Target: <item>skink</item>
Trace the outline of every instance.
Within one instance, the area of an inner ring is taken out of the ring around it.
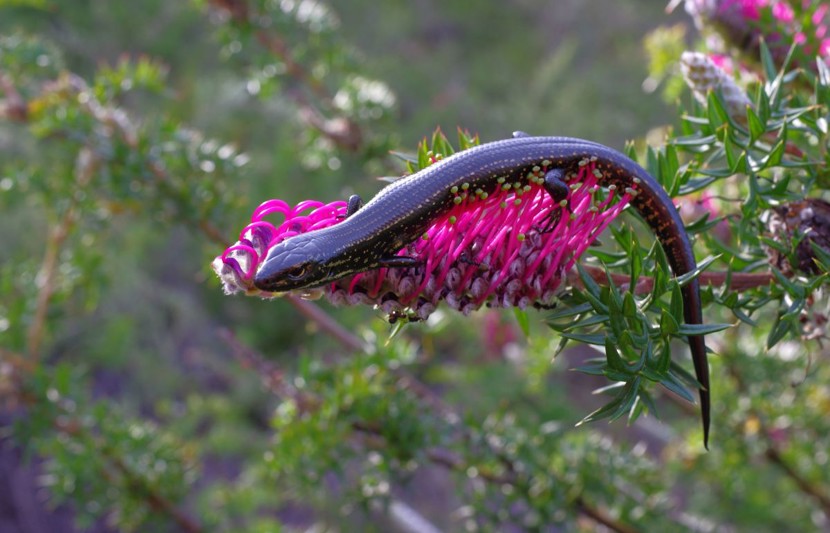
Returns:
[[[474,189],[493,190],[499,186],[497,179],[503,177],[511,181],[523,181],[533,167],[546,165],[545,187],[557,202],[568,195],[568,190],[561,177],[576,170],[581,161],[590,160],[603,175],[599,181],[604,186],[615,184],[618,189],[633,188],[638,192],[629,202],[652,229],[665,251],[674,274],[678,276],[696,269],[696,260],[682,221],[671,199],[660,185],[638,164],[611,148],[585,140],[563,137],[532,137],[517,131],[513,138],[480,145],[457,153],[387,186],[364,206],[351,201],[347,220],[330,227],[294,236],[272,247],[255,276],[255,286],[264,291],[281,292],[319,286],[355,273],[382,267],[417,267],[420,263],[413,258],[397,255],[399,251],[420,237],[434,219],[454,206],[452,188],[467,183]],[[704,444],[708,447],[710,416],[709,370],[704,336],[689,336],[688,340],[700,389]],[[683,287],[684,317],[687,324],[702,324],[702,314],[699,284],[696,278]]]

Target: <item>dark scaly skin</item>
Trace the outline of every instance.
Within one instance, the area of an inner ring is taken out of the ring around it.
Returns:
[[[631,187],[637,191],[630,203],[652,229],[665,251],[674,274],[679,276],[695,269],[696,261],[682,221],[670,198],[661,186],[641,166],[617,151],[593,142],[563,137],[534,137],[518,134],[515,138],[480,145],[455,154],[385,187],[366,206],[350,203],[351,216],[337,225],[295,236],[273,247],[255,277],[255,286],[263,291],[280,292],[316,287],[355,273],[382,267],[414,267],[420,264],[413,259],[396,255],[399,251],[422,235],[434,219],[452,207],[452,188],[467,183],[471,189],[495,190],[499,176],[522,183],[535,165],[566,173],[577,171],[580,161],[590,160],[602,174],[600,182],[604,187],[613,184],[621,191]],[[704,336],[689,336],[688,340],[700,389],[704,444],[708,447],[710,414],[709,372]],[[702,311],[698,280],[693,280],[682,288],[685,320],[687,324],[702,324]]]

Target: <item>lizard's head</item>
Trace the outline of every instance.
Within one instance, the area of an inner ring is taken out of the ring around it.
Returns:
[[[319,251],[313,239],[308,239],[303,235],[298,235],[274,246],[269,251],[265,260],[257,271],[254,280],[254,284],[258,289],[269,292],[284,292],[315,287],[322,285],[332,280],[331,270],[327,265],[327,257]]]

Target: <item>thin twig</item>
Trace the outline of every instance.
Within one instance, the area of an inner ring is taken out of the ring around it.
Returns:
[[[820,505],[826,516],[830,517],[830,495],[819,487],[815,485],[802,476],[782,455],[776,446],[769,442],[765,451],[765,457],[773,464],[780,468],[799,488],[802,492],[811,497]]]
[[[241,28],[254,28],[254,36],[261,46],[278,59],[285,69],[285,74],[295,81],[299,90],[286,91],[285,95],[294,101],[298,111],[297,116],[303,123],[316,130],[324,137],[340,148],[354,152],[359,150],[364,142],[363,133],[359,124],[349,117],[341,116],[327,119],[319,108],[328,109],[334,108],[331,104],[333,97],[330,91],[322,81],[314,76],[312,72],[294,58],[289,44],[284,37],[268,29],[256,26],[257,13],[252,13],[252,9],[247,0],[211,0],[212,5],[228,14],[232,23]],[[319,102],[315,105],[307,99],[303,90],[311,94]]]
[[[56,289],[58,261],[62,247],[67,237],[74,218],[74,210],[70,207],[61,219],[51,230],[47,241],[43,260],[39,271],[40,285],[36,300],[34,315],[27,333],[27,351],[31,362],[34,368],[40,359],[40,351],[43,339],[48,312],[51,301]]]
[[[755,418],[759,425],[759,431],[765,442],[764,458],[781,470],[799,489],[803,493],[811,498],[819,505],[826,516],[830,518],[830,492],[819,484],[815,484],[803,476],[781,453],[772,440],[771,433],[767,427],[761,413],[754,409],[749,409],[749,414]],[[735,382],[738,391],[748,396],[748,390],[738,368],[729,357],[724,357],[728,372]]]
[[[5,95],[5,99],[0,101],[0,117],[6,117],[11,120],[17,122],[26,122],[28,119],[28,106],[11,80],[5,73],[0,72],[0,89]]]
[[[636,533],[640,530],[636,528],[623,523],[615,519],[611,516],[603,509],[594,507],[588,503],[580,495],[575,499],[574,503],[579,510],[594,521],[618,533]]]
[[[169,516],[178,527],[185,533],[200,533],[205,530],[197,521],[156,490],[143,478],[131,470],[121,457],[110,455],[109,457],[124,478],[127,485],[135,492],[144,496],[151,509],[160,514]]]
[[[185,533],[202,533],[204,529],[197,520],[189,515],[153,487],[140,475],[133,471],[121,456],[117,455],[113,449],[98,436],[90,432],[79,420],[65,416],[60,416],[55,418],[53,423],[56,429],[76,439],[86,439],[91,443],[105,460],[110,462],[121,475],[125,484],[133,493],[138,494],[146,500],[147,504],[153,511],[167,516]],[[103,477],[113,484],[117,484],[118,480],[106,469],[102,469],[101,473]]]
[[[230,330],[219,330],[219,335],[231,348],[232,354],[246,366],[254,368],[265,381],[268,389],[280,397],[289,397],[294,400],[301,412],[320,406],[320,401],[310,395],[300,393],[284,379],[284,375],[276,366],[251,348],[238,341]],[[636,530],[615,520],[602,509],[589,504],[581,495],[572,501],[577,511],[584,515],[618,533],[631,533]],[[478,474],[483,480],[496,484],[516,484],[519,480],[519,471],[512,462],[502,454],[494,452],[498,459],[505,467],[505,474],[498,474],[485,468],[478,468]],[[456,415],[451,415],[451,409],[434,395],[425,393],[426,387],[409,375],[399,379],[398,384],[417,392],[416,396],[429,399],[430,409],[439,409],[447,419],[457,421],[461,419]],[[442,448],[435,447],[426,450],[426,456],[430,462],[454,471],[465,472],[469,466],[462,459],[451,452]],[[363,444],[371,448],[380,449],[387,448],[388,444],[377,425],[360,420],[351,422],[352,428],[361,435]],[[466,428],[459,427],[463,437],[469,441]]]
[[[368,344],[342,326],[336,320],[314,303],[297,297],[292,296],[287,299],[297,310],[307,318],[318,325],[324,331],[339,342],[346,348],[351,351],[368,353],[372,350]]]

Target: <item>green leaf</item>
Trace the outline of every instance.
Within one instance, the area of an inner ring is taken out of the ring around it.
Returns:
[[[605,340],[606,336],[602,334],[578,334],[565,332],[561,332],[560,335],[565,338],[586,344],[602,346],[605,344]]]
[[[720,177],[726,177],[724,176],[710,176],[705,178],[691,179],[686,182],[678,191],[678,195],[686,195],[701,190],[706,189]],[[728,170],[726,176],[730,176],[733,174]]]
[[[547,317],[547,321],[554,321],[563,318],[565,318],[581,314],[591,311],[594,307],[589,303],[585,303],[577,306],[562,308],[550,313]]]
[[[635,378],[632,382],[622,389],[622,398],[619,405],[610,416],[610,421],[613,421],[632,411],[636,403],[638,396],[640,378]]]
[[[630,278],[629,291],[633,292],[638,283],[643,265],[643,260],[641,248],[635,232],[631,231],[630,233],[630,239],[629,260],[630,258],[629,268]]]
[[[670,312],[677,323],[682,323],[684,320],[684,305],[682,291],[679,284],[673,284],[670,304]]]
[[[701,168],[696,170],[697,173],[714,178],[722,178],[731,177],[734,173],[728,168]]]
[[[409,322],[406,320],[397,320],[393,326],[385,343],[386,347],[403,331],[405,327]]]
[[[472,135],[467,131],[459,127],[457,130],[460,150],[465,150],[480,144],[480,139],[479,141],[478,135]]]
[[[395,157],[403,161],[415,164],[420,163],[417,155],[409,153],[391,150],[390,149],[390,154]]]
[[[735,146],[731,135],[727,135],[724,139],[723,144],[728,166],[729,166],[730,172],[735,173],[742,172],[742,162],[745,158],[745,154]]]
[[[671,144],[667,144],[664,149],[665,171],[667,174],[667,178],[672,178],[677,175],[680,168],[680,162],[677,147]]]
[[[447,140],[439,126],[433,133],[430,146],[434,154],[438,154],[447,155],[451,155],[453,150]]]
[[[626,156],[630,159],[637,161],[637,156],[636,147],[633,142],[628,141],[625,145],[623,150]]]
[[[623,301],[622,312],[623,316],[629,319],[636,319],[638,314],[638,308],[632,292],[626,292],[623,297]]]
[[[610,417],[615,412],[622,402],[622,398],[618,398],[594,411],[575,424],[576,427],[605,418]]]
[[[787,255],[791,252],[790,246],[786,244],[777,240],[764,236],[760,236],[759,240],[766,246],[782,254]]]
[[[717,142],[717,137],[714,135],[701,136],[698,132],[693,135],[681,137],[679,137],[669,140],[673,146],[686,147],[707,147]],[[702,120],[700,125],[708,124],[708,121]]]
[[[626,413],[629,412],[637,398],[639,387],[639,378],[636,378],[627,384],[621,389],[619,394],[612,401],[583,418],[576,426],[606,418],[614,420]]]
[[[724,330],[733,327],[733,324],[725,323],[713,323],[709,324],[684,324],[680,325],[677,331],[677,335],[688,336],[693,336],[706,335]]]
[[[766,131],[765,125],[764,123],[755,111],[752,106],[747,106],[747,118],[750,134],[750,145],[763,136]]]
[[[530,328],[529,317],[527,312],[517,307],[513,307],[514,315],[520,328],[527,339],[530,335]]]
[[[769,120],[771,116],[771,108],[769,96],[766,91],[764,85],[758,85],[758,95],[756,100],[759,118],[765,125]]]
[[[735,308],[731,308],[732,313],[742,322],[752,327],[756,327],[758,326],[757,322],[753,320],[738,307],[733,307]]]
[[[677,378],[672,372],[666,374],[664,379],[660,381],[660,384],[672,392],[691,403],[695,403],[695,399],[690,392]]]
[[[715,261],[721,257],[720,253],[719,255],[709,256],[697,264],[696,268],[677,277],[677,283],[682,287],[688,284],[693,279],[699,276],[699,274],[705,270]]]
[[[810,240],[809,243],[811,248],[815,255],[814,261],[817,266],[825,273],[830,271],[830,251],[819,245],[814,241],[814,240]]]
[[[707,117],[712,128],[716,130],[725,124],[729,122],[729,117],[728,113],[724,107],[719,96],[716,91],[709,91],[707,98]]]
[[[598,395],[607,393],[607,392],[616,390],[621,388],[626,385],[626,381],[617,381],[608,385],[595,389],[590,393],[593,395]]]
[[[771,53],[763,37],[759,43],[760,47],[761,62],[767,80],[774,80],[778,73],[778,71]]]
[[[761,169],[764,169],[781,165],[782,160],[785,153],[786,143],[785,139],[786,133],[783,133],[781,139],[778,141],[770,152],[768,156],[761,160]]]
[[[670,363],[670,370],[674,377],[690,388],[696,389],[700,387],[700,384],[695,377],[679,364],[672,360]]]
[[[817,73],[815,85],[816,101],[820,104],[826,107],[830,102],[830,68],[824,60],[823,58],[817,57],[816,59]]]
[[[622,294],[620,293],[619,289],[615,283],[614,283],[610,273],[606,268],[606,273],[608,284],[607,288],[602,288],[607,291],[610,297],[609,296],[608,300],[614,310],[622,310],[623,302]],[[605,301],[604,297],[602,301]]]
[[[698,219],[689,223],[686,227],[686,233],[692,234],[699,233],[704,233],[716,226],[725,218],[723,217],[719,217],[710,221],[708,212]]]
[[[792,330],[794,330],[794,324],[789,320],[782,319],[782,317],[778,317],[775,324],[769,334],[767,340],[767,349],[774,347],[779,342]]]
[[[671,348],[669,343],[665,342],[660,344],[659,353],[657,360],[656,370],[662,375],[666,373],[669,369],[672,361],[671,356]]]
[[[644,406],[647,410],[657,418],[659,418],[659,416],[656,405],[648,390],[642,389],[638,391],[638,396],[640,404]],[[636,416],[638,417],[640,413],[637,413]]]
[[[560,326],[556,329],[561,332],[577,329],[592,327],[592,326],[606,322],[610,319],[608,315],[601,315],[594,314],[583,319],[569,324],[559,325]]]
[[[818,76],[817,77],[817,83],[824,87],[830,87],[830,66],[824,60],[820,58],[816,58]]]
[[[663,309],[661,313],[660,324],[660,330],[662,335],[667,336],[673,335],[679,331],[680,327],[677,321],[672,315],[671,313]]]
[[[614,343],[610,337],[605,337],[605,349],[608,365],[611,369],[626,373],[628,370],[627,365],[620,355]]]
[[[596,312],[600,314],[608,314],[608,307],[602,300],[602,289],[584,269],[578,262],[577,264],[578,270],[586,290],[581,293],[591,305]]]
[[[782,285],[788,294],[796,298],[803,298],[805,295],[804,287],[802,285],[794,283],[779,270],[773,267],[771,270],[774,276],[780,285]]]
[[[417,157],[418,165],[418,170],[423,169],[430,165],[429,156],[429,151],[426,138],[425,137],[419,145]]]
[[[605,371],[607,367],[607,359],[603,358],[593,358],[588,361],[588,364],[573,368],[572,370],[575,371],[591,375],[596,375],[600,376],[605,375]]]
[[[581,264],[577,263],[577,267],[580,278],[587,291],[596,298],[601,298],[601,289],[600,287],[582,266]]]

